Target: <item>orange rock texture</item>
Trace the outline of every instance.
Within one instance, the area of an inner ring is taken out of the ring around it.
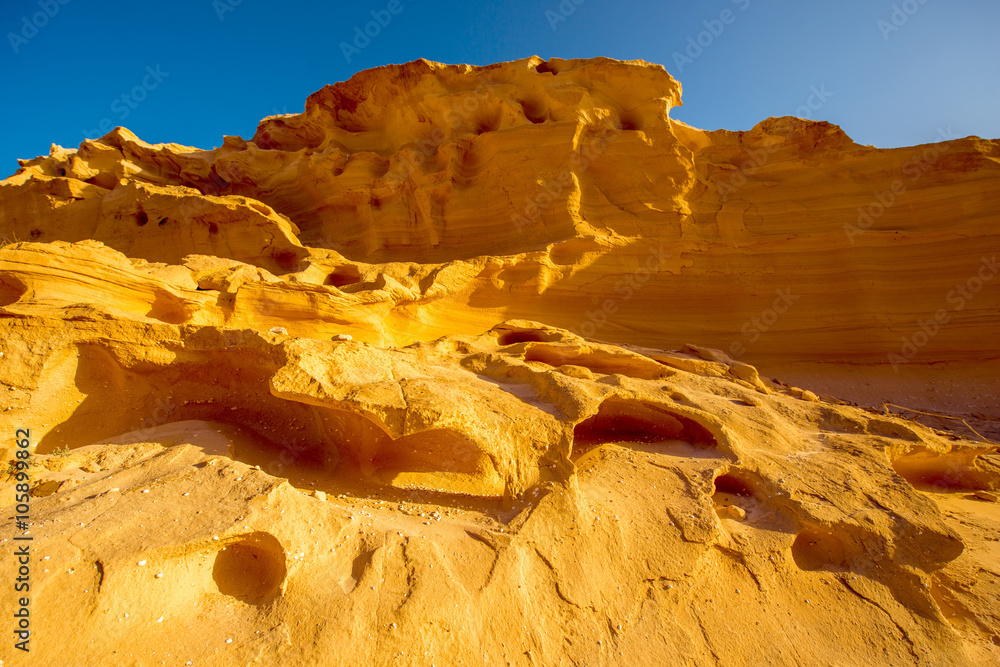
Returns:
[[[837,126],[793,118],[767,119],[748,132],[702,131],[670,118],[681,87],[661,66],[638,61],[529,59],[484,67],[418,62],[366,71],[309,96],[303,114],[266,117],[251,140],[229,136],[214,150],[144,142],[125,129],[28,161],[0,186],[0,434],[8,467],[1,492],[3,549],[15,548],[19,471],[31,496],[32,664],[331,665],[587,664],[981,665],[1000,661],[1000,464],[996,334],[1000,327],[1000,142],[971,137],[892,151],[854,144]],[[17,428],[31,429],[31,459],[15,459]],[[890,412],[884,401],[927,413],[920,423]],[[4,661],[26,660],[9,642],[0,648]],[[18,599],[4,595],[0,613],[12,619]]]

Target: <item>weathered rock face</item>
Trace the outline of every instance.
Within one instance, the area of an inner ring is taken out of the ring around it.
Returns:
[[[141,664],[749,664],[983,664],[999,660],[1000,506],[987,501],[1000,486],[999,448],[762,377],[743,357],[792,375],[806,363],[849,401],[870,402],[918,392],[908,372],[943,368],[958,400],[988,406],[975,424],[995,434],[995,359],[1000,293],[995,289],[1000,143],[972,138],[904,150],[856,146],[836,126],[773,118],[744,133],[700,131],[668,118],[681,88],[661,67],[638,62],[531,59],[480,68],[417,62],[365,72],[310,96],[303,114],[266,118],[251,141],[229,137],[214,151],[145,143],[121,128],[74,151],[57,147],[0,184],[0,231],[10,242],[0,252],[0,433],[30,427],[36,454],[27,469],[34,554],[32,655],[38,664]],[[8,473],[0,502],[13,517],[17,481]],[[883,379],[857,387],[861,362]],[[8,518],[0,530],[5,548],[19,532]]]
[[[298,281],[303,291],[285,302],[280,318],[295,321],[289,332],[321,335],[346,290],[351,301],[380,302],[366,328],[369,342],[402,344],[456,332],[479,333],[508,318],[535,319],[609,341],[677,345],[693,340],[759,361],[788,358],[882,364],[929,320],[940,327],[919,352],[919,363],[985,360],[982,339],[997,330],[1000,291],[974,288],[997,274],[1000,144],[973,138],[887,151],[856,145],[834,125],[791,118],[769,119],[748,132],[700,131],[668,118],[670,108],[679,104],[680,86],[659,66],[603,60],[572,61],[531,59],[481,68],[417,62],[365,72],[311,95],[302,114],[265,118],[252,141],[229,137],[221,148],[206,152],[175,144],[149,146],[121,128],[74,151],[55,148],[49,157],[31,160],[0,189],[1,224],[10,238],[48,242],[96,238],[130,257],[177,265],[189,254],[225,256]],[[226,316],[247,323],[265,318],[270,291],[248,286]],[[940,309],[947,322],[933,322]]]

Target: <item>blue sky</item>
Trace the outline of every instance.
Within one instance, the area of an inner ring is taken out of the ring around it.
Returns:
[[[224,134],[250,137],[262,116],[302,111],[306,96],[328,83],[346,79],[359,70],[423,57],[441,62],[482,64],[531,56],[642,59],[663,64],[683,85],[685,106],[671,115],[699,128],[745,130],[768,116],[797,115],[835,122],[859,143],[888,147],[935,142],[940,126],[959,136],[1000,137],[1000,2],[993,0],[712,0],[700,2],[603,0],[491,0],[471,2],[416,0],[362,0],[354,3],[245,0],[182,0],[169,3],[4,0],[0,13],[0,85],[5,103],[1,105],[0,177],[14,172],[17,159],[47,153],[50,142],[74,148],[87,136],[101,136],[100,126],[124,125],[148,142],[174,142],[206,148],[220,145]],[[380,17],[385,24],[362,50],[343,52],[367,23]]]

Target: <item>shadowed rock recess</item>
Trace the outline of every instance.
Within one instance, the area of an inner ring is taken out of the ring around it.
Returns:
[[[747,132],[702,131],[670,118],[682,89],[663,67],[639,61],[532,59],[481,67],[419,61],[367,71],[310,95],[303,113],[265,118],[251,140],[228,136],[215,150],[143,142],[126,129],[27,161],[0,186],[0,429],[4,461],[14,459],[14,430],[31,428],[32,665],[380,665],[979,665],[1000,663],[1000,529],[997,382],[1000,317],[1000,142],[973,137],[890,151],[854,144],[836,125],[793,118],[767,119]],[[0,494],[0,545],[14,550],[15,482],[8,469]],[[0,598],[0,616],[13,618],[15,595]],[[3,558],[4,581],[14,581],[15,559]]]

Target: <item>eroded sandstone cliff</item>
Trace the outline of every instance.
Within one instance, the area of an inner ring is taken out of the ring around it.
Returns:
[[[15,428],[30,428],[37,448],[29,469],[35,570],[33,658],[54,665],[70,650],[77,664],[391,664],[982,664],[1000,659],[1000,507],[989,500],[1000,485],[996,399],[1000,142],[972,138],[886,151],[855,144],[835,125],[792,118],[769,119],[747,132],[701,131],[669,118],[681,88],[661,67],[640,61],[529,59],[482,68],[419,61],[364,72],[309,96],[304,113],[266,118],[250,141],[230,136],[215,150],[145,143],[125,129],[28,161],[0,187],[0,425],[8,460]],[[945,415],[925,425],[874,409],[886,400]],[[1,501],[14,516],[15,480],[8,474]],[[0,530],[5,548],[19,532],[8,518]]]

